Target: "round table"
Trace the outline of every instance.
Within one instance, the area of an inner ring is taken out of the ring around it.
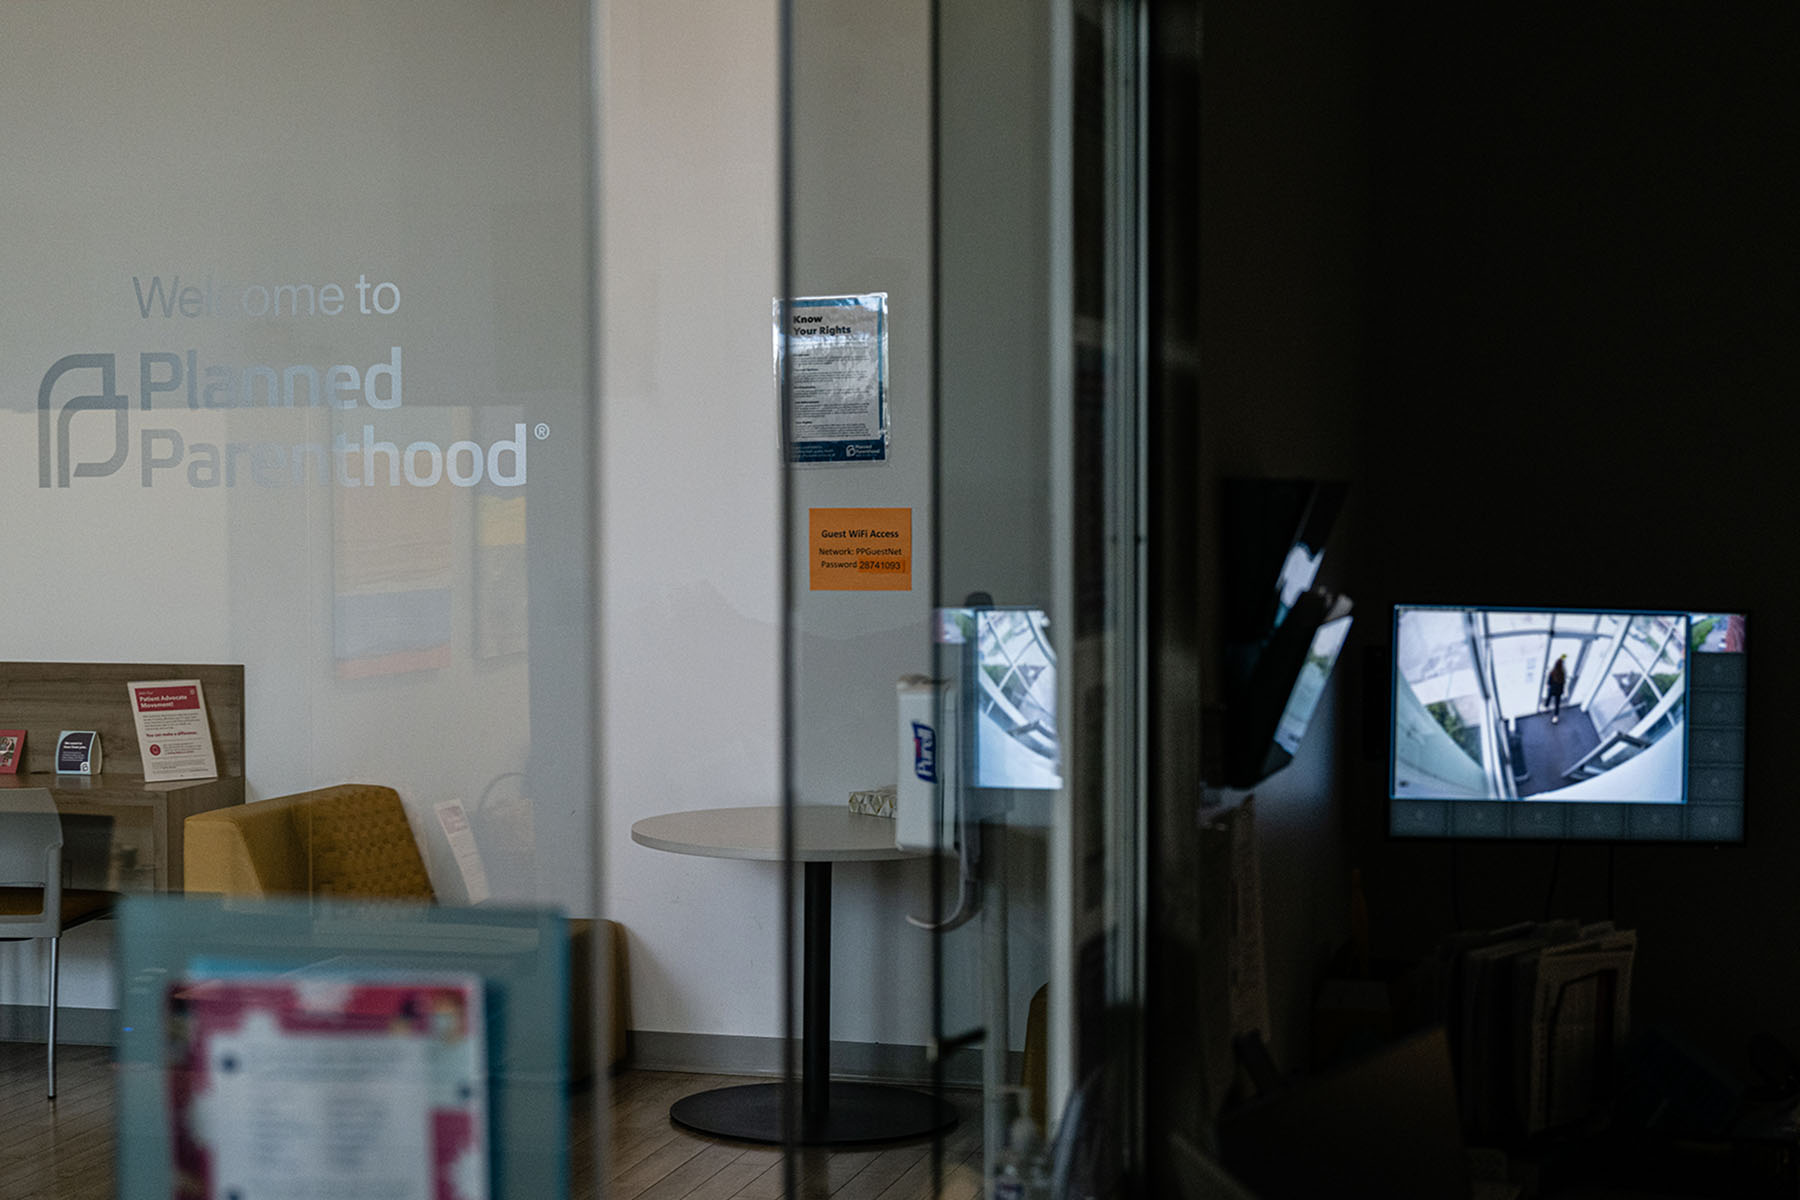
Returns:
[[[802,1071],[798,1140],[805,1144],[837,1145],[920,1137],[954,1126],[957,1115],[947,1103],[918,1090],[885,1085],[830,1080],[830,920],[832,863],[899,860],[917,854],[894,846],[894,820],[849,812],[845,807],[800,805],[793,810],[793,861],[804,863]],[[651,848],[678,854],[777,862],[784,861],[780,806],[754,806],[676,812],[639,820],[631,829],[632,840]],[[733,1086],[699,1093],[676,1102],[669,1112],[674,1123],[703,1134],[759,1142],[783,1142],[783,1083]]]

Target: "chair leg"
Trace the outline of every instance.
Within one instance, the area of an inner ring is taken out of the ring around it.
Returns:
[[[50,947],[49,980],[49,998],[47,1014],[48,1033],[47,1038],[48,1081],[47,1097],[54,1100],[56,1093],[56,1046],[59,964],[59,938],[53,936],[49,939]]]

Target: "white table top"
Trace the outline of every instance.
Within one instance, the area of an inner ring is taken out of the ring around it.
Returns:
[[[752,806],[676,812],[645,818],[632,825],[631,839],[647,847],[668,852],[713,857],[771,861],[782,861],[781,806]],[[897,848],[894,843],[895,823],[893,819],[853,813],[844,805],[799,805],[794,808],[795,862],[882,861],[916,857],[916,852]]]

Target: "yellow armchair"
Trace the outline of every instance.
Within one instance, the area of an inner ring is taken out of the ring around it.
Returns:
[[[183,822],[185,891],[251,897],[306,895],[436,902],[436,898],[397,791],[381,785],[347,784],[195,814]],[[580,1079],[593,1059],[591,1034],[592,995],[590,986],[596,935],[604,938],[609,961],[604,979],[610,1003],[608,1062],[617,1067],[627,1053],[626,941],[622,927],[610,920],[570,920],[571,1073]]]

